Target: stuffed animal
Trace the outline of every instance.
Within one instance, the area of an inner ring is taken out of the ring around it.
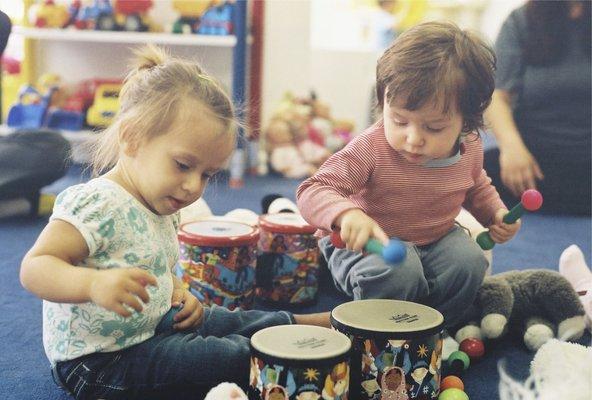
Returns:
[[[571,245],[563,251],[560,257],[559,264],[559,271],[570,283],[578,294],[587,315],[586,324],[590,330],[592,319],[592,272],[586,263],[584,255],[581,249],[576,245]]]
[[[466,338],[495,339],[502,337],[508,330],[522,334],[525,345],[532,351],[536,350],[555,335],[564,340],[573,340],[581,337],[585,329],[585,313],[577,294],[568,281],[556,271],[538,269],[535,270],[511,271],[486,277],[468,314],[470,322],[456,332],[455,338],[459,343]]]

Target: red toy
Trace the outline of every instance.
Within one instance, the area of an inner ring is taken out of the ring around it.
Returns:
[[[440,391],[442,392],[450,388],[454,388],[459,389],[464,391],[464,384],[460,378],[454,375],[450,375],[441,380]]]
[[[463,340],[460,344],[459,349],[465,353],[469,356],[472,362],[474,362],[482,358],[485,352],[484,344],[481,340],[474,338],[468,338]]]

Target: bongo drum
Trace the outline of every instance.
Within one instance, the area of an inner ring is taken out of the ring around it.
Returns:
[[[307,325],[282,325],[263,329],[254,334],[251,339],[251,358],[249,399],[265,400],[272,399],[292,400],[329,398],[334,399],[347,399],[349,388],[349,364],[351,341],[347,336],[332,329]]]
[[[419,399],[437,399],[439,393],[444,319],[441,313],[431,307],[406,301],[373,299],[354,301],[342,304],[333,309],[331,313],[331,322],[334,328],[350,337],[352,341],[351,399],[383,399],[396,400]]]
[[[178,235],[180,246],[180,256],[176,273],[193,294],[205,305],[217,304],[232,309],[239,307],[245,309],[251,308],[255,293],[255,271],[259,233],[258,229],[246,224],[212,219],[186,223],[181,226]]]
[[[258,296],[264,299],[275,302],[293,304],[303,304],[313,302],[316,298],[318,288],[319,266],[318,262],[319,254],[317,239],[314,235],[316,228],[308,224],[299,214],[289,213],[263,214],[258,221],[261,232],[259,243],[259,255],[257,263],[257,276]]]

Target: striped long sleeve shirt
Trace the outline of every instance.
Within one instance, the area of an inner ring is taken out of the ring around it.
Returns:
[[[329,158],[315,175],[301,183],[297,190],[297,203],[302,215],[310,224],[319,228],[319,235],[329,234],[335,219],[346,210],[359,208],[376,221],[389,237],[395,237],[421,245],[432,243],[444,236],[453,227],[455,218],[464,206],[482,225],[489,226],[497,209],[506,208],[483,168],[483,150],[481,140],[471,133],[465,142],[465,151],[456,162],[441,167],[418,165],[407,162],[386,140],[382,123],[377,123],[352,140],[346,147]]]

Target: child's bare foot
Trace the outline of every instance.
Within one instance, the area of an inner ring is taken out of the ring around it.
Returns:
[[[295,314],[294,317],[297,324],[309,325],[313,325],[325,327],[329,328],[331,327],[330,320],[330,312],[321,312],[323,313],[303,314]]]

